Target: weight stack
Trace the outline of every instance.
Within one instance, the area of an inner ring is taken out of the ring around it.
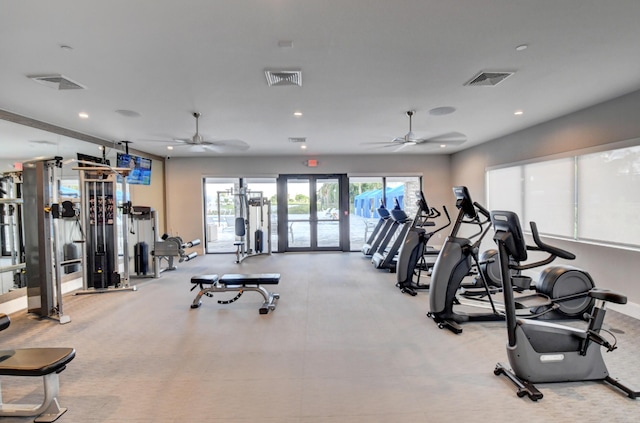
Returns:
[[[149,262],[148,245],[146,242],[140,242],[134,245],[134,270],[137,275],[146,275],[148,271]]]
[[[263,231],[259,229],[257,230],[256,230],[254,235],[255,237],[254,241],[255,251],[258,253],[262,253],[263,249]]]

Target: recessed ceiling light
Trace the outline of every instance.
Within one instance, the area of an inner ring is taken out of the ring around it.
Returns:
[[[300,117],[304,114],[300,111],[296,111],[292,114],[297,117]]]
[[[523,115],[524,112],[521,110],[516,110],[514,113],[514,115],[519,116]]]
[[[441,148],[445,148],[448,146],[445,144],[441,144],[440,146]]]
[[[526,44],[523,44],[519,45],[515,48],[517,52],[518,51],[523,51],[527,49],[528,47],[528,45]]]
[[[174,147],[170,145],[168,146],[167,147],[168,150],[173,150],[174,148]]]
[[[301,149],[303,149],[303,150],[307,148],[307,146],[305,145],[301,145]]]
[[[449,106],[448,106],[445,106],[441,107],[437,107],[430,110],[429,113],[430,114],[434,116],[439,116],[451,114],[455,112],[457,108]]]
[[[82,119],[87,119],[89,118],[89,114],[85,112],[81,112],[77,115]]]

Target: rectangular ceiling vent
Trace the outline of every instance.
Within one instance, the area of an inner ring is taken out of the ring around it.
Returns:
[[[498,85],[500,83],[510,76],[516,72],[508,71],[482,71],[474,77],[463,85],[468,86],[487,86],[489,87]]]
[[[269,86],[302,86],[302,77],[300,69],[265,69],[265,75]]]
[[[65,90],[86,89],[86,87],[62,75],[58,74],[52,75],[28,75],[27,77],[39,83],[54,89],[61,90]]]
[[[290,137],[289,140],[289,142],[294,143],[304,143],[306,142],[306,138],[304,137]]]

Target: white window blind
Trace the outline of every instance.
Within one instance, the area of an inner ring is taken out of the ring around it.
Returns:
[[[519,215],[524,230],[528,230],[528,222],[535,221],[543,234],[580,240],[635,248],[640,247],[640,172],[640,145],[605,151],[490,170],[486,171],[487,191],[487,204],[491,210],[501,209],[513,211]]]

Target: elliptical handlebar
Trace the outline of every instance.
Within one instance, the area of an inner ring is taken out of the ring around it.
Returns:
[[[451,223],[451,219],[447,209],[445,205],[443,205],[443,210],[444,212],[446,217],[447,217],[449,224]]]
[[[428,217],[431,218],[437,218],[441,216],[441,213],[436,209],[437,208],[431,207],[429,211]]]
[[[490,219],[490,212],[485,208],[477,202],[475,202],[473,203],[477,210],[482,214],[488,219]]]
[[[440,227],[429,233],[429,237],[433,236],[436,233],[446,228],[451,225],[451,219],[447,209],[444,205],[442,207],[445,215],[448,221],[447,224],[444,225]],[[436,218],[441,216],[441,214],[437,209],[433,208],[431,208],[431,212],[436,214],[430,217]]]
[[[558,257],[569,260],[573,260],[577,257],[574,254],[568,251],[543,243],[539,236],[536,223],[531,220],[530,225],[533,239],[537,247],[541,250]]]

